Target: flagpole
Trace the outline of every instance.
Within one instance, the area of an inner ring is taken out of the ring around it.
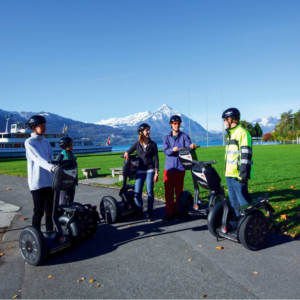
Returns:
[[[208,122],[207,107],[207,90],[205,89],[206,103],[206,115],[207,129],[207,148],[208,146]]]
[[[189,91],[189,87],[188,90],[188,96],[189,110],[189,135],[191,139],[191,133],[190,118],[190,104]]]
[[[224,122],[222,118],[222,125],[223,129],[222,133],[223,145],[224,147],[224,141],[225,143],[224,138],[224,129],[225,131],[224,126]],[[222,115],[223,113],[223,99],[222,90],[221,92],[222,106]]]

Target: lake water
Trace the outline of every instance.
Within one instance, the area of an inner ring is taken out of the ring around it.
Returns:
[[[124,152],[128,150],[132,145],[120,145],[118,146],[113,146],[112,151],[113,152]],[[253,145],[275,145],[280,143],[278,142],[269,142],[253,141]],[[218,146],[222,146],[222,141],[209,141],[208,147]],[[204,142],[198,142],[197,144],[201,146],[202,147],[207,147],[207,143],[206,141]],[[158,146],[158,149],[163,149],[163,144],[161,143],[156,145]]]

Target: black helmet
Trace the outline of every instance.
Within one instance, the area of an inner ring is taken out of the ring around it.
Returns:
[[[139,125],[137,131],[140,135],[140,132],[144,131],[146,127],[147,129],[147,126],[150,130],[150,125],[148,125],[147,123],[143,123]]]
[[[222,117],[223,119],[226,118],[230,117],[231,118],[239,121],[240,119],[240,113],[238,109],[234,108],[230,108],[228,109],[227,109],[223,112]]]
[[[174,115],[170,117],[170,121],[169,122],[170,124],[174,122],[178,122],[182,123],[182,121],[181,117],[177,115]]]
[[[32,127],[37,125],[38,124],[46,123],[47,122],[46,118],[40,115],[35,115],[31,117],[30,118],[27,123],[30,129],[31,128],[32,130]]]
[[[68,137],[64,137],[60,139],[59,144],[60,148],[64,149],[68,146],[73,143],[73,142],[72,138]]]

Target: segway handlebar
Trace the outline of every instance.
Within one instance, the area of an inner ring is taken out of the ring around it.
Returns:
[[[48,161],[49,164],[55,164],[55,165],[60,163],[64,163],[76,161],[77,159],[78,158],[74,158],[67,160],[53,161]]]
[[[192,163],[197,164],[201,164],[206,165],[215,164],[218,162],[214,160],[212,161],[200,161],[192,160]]]
[[[196,148],[193,149],[189,148],[191,147],[178,148],[178,150],[195,150],[197,148],[200,148],[200,145],[196,145]]]

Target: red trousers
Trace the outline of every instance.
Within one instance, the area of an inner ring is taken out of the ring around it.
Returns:
[[[163,178],[165,190],[166,208],[166,214],[171,215],[175,214],[173,213],[178,213],[178,203],[181,192],[182,194],[184,181],[185,171],[181,171],[174,173],[169,172],[166,170],[164,170],[164,176]],[[176,199],[174,203],[174,188],[175,190]]]

